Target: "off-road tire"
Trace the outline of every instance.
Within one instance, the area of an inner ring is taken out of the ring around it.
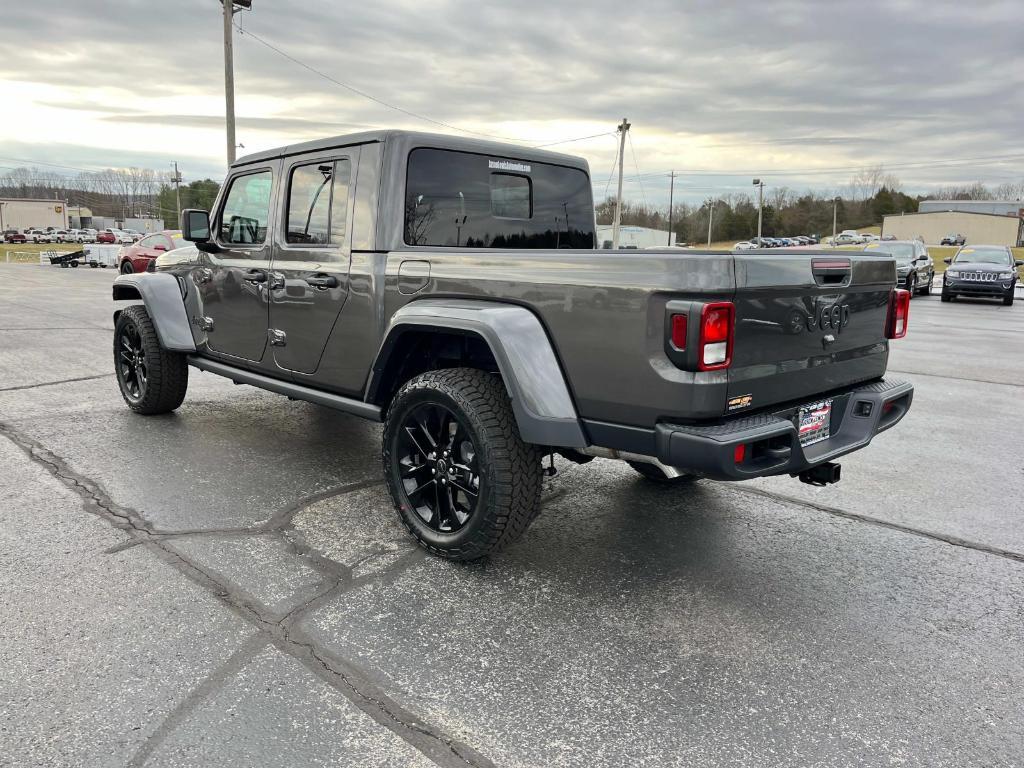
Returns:
[[[454,368],[432,371],[416,376],[401,387],[388,406],[382,444],[382,454],[384,474],[401,521],[421,546],[435,555],[456,561],[474,561],[498,552],[519,538],[538,514],[542,480],[542,449],[526,443],[521,439],[508,394],[499,375],[471,368]],[[481,478],[480,496],[470,517],[461,528],[449,533],[432,530],[407,501],[396,454],[398,433],[409,413],[419,405],[431,402],[442,405],[461,419],[474,441]]]
[[[188,384],[188,367],[185,354],[165,350],[161,346],[154,325],[144,306],[136,305],[127,308],[120,313],[115,324],[113,351],[114,355],[115,373],[122,396],[130,409],[139,414],[152,415],[168,413],[179,407],[184,399]],[[145,388],[140,397],[133,397],[126,387],[119,358],[123,337],[129,324],[133,324],[138,331],[147,372]]]
[[[693,483],[698,477],[686,474],[673,478],[669,478],[657,465],[645,462],[641,462],[627,461],[627,464],[645,479],[663,486],[670,486],[687,485]]]

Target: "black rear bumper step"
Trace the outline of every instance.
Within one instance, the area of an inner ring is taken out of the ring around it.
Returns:
[[[883,380],[853,388],[832,398],[832,424],[830,437],[806,447],[800,444],[796,420],[798,407],[736,419],[712,425],[679,425],[667,423],[657,424],[655,437],[657,458],[663,463],[687,472],[718,480],[741,480],[782,474],[797,475],[868,445],[874,436],[898,423],[908,411],[913,398],[913,386],[907,381]],[[737,451],[742,444],[743,455],[739,458]],[[819,479],[825,476],[819,473],[812,476]]]

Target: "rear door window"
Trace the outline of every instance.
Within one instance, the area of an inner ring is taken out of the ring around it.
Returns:
[[[596,240],[590,178],[581,169],[549,164],[447,150],[420,148],[409,153],[405,207],[405,242],[409,245],[441,247],[493,248],[593,248]]]

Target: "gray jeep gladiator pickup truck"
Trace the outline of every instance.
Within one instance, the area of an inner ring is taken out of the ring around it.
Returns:
[[[326,139],[246,156],[231,167],[212,212],[189,210],[182,213],[183,236],[194,245],[160,255],[152,272],[118,276],[113,286],[114,301],[136,301],[115,313],[114,358],[119,387],[130,409],[142,414],[166,413],[180,406],[186,393],[189,366],[281,394],[383,422],[383,470],[399,516],[412,535],[431,552],[460,561],[481,558],[517,538],[537,515],[545,455],[557,453],[581,463],[595,456],[624,460],[649,480],[674,484],[700,477],[729,481],[785,474],[819,485],[840,479],[835,458],[863,447],[907,414],[914,389],[907,383],[884,379],[890,341],[906,332],[908,295],[897,288],[894,260],[860,253],[803,251],[598,250],[589,166],[579,158],[510,145],[401,131],[381,131]]]

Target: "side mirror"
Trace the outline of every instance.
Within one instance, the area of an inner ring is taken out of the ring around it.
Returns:
[[[952,257],[947,257],[943,259],[944,263],[948,265],[952,263]]]
[[[210,238],[210,224],[209,215],[207,211],[199,209],[185,209],[181,215],[181,226],[183,240],[199,243],[209,242]]]

